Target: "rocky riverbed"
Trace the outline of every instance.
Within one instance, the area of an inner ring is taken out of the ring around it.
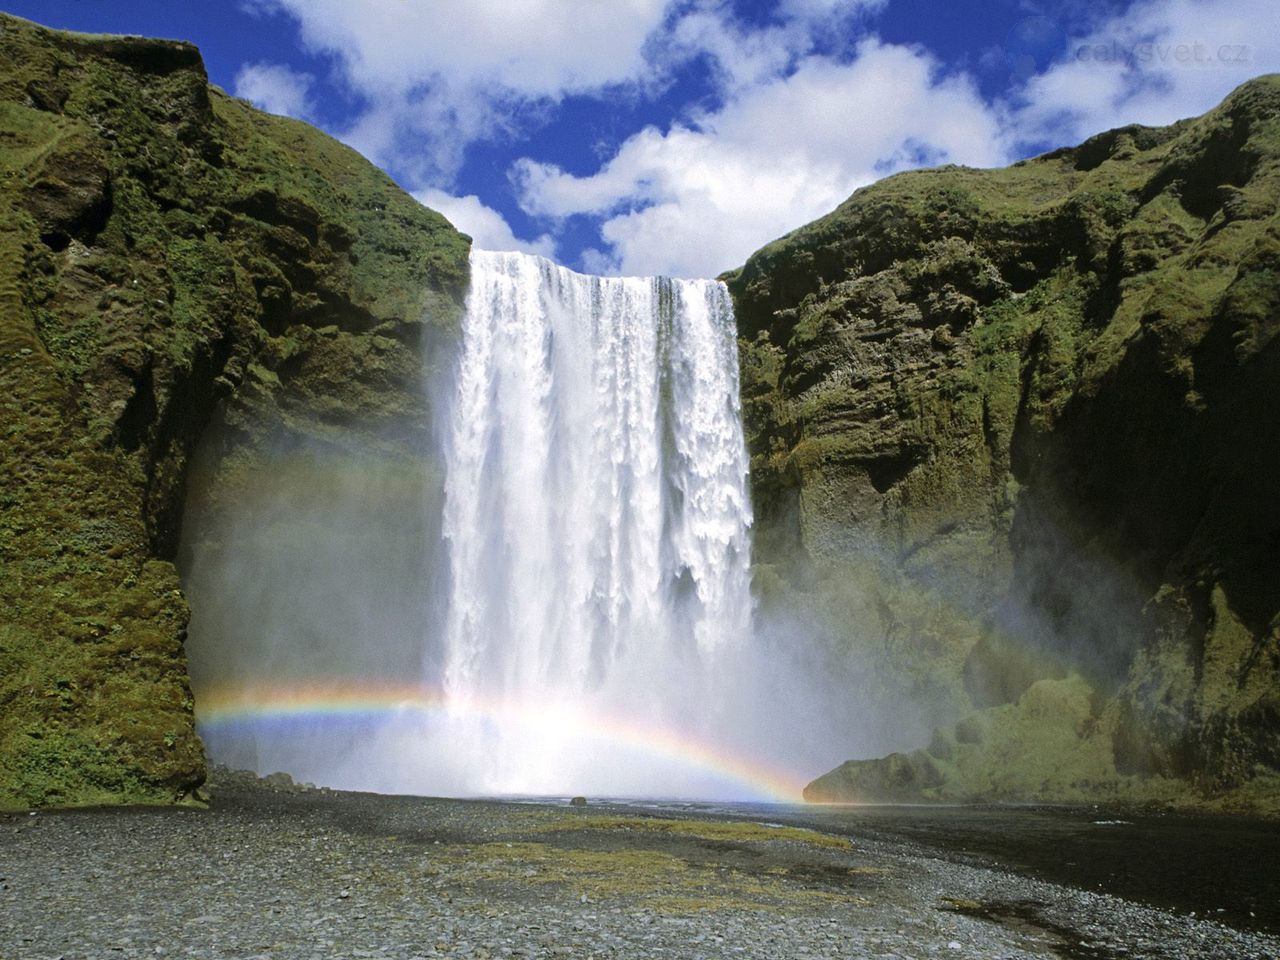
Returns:
[[[0,814],[0,960],[47,958],[373,958],[454,957],[905,958],[1259,958],[1280,956],[1280,938],[1020,875],[865,825],[848,836],[767,822],[610,805],[529,804],[424,799],[316,790],[223,774],[208,809],[141,808]]]

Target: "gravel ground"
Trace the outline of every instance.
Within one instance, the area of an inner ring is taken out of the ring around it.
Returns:
[[[851,840],[794,828],[609,806],[534,805],[422,799],[303,789],[224,774],[210,809],[131,809],[0,815],[0,960],[39,958],[412,958],[416,957],[803,958],[1100,958],[1280,958],[1280,939],[939,856],[938,851],[871,831]]]

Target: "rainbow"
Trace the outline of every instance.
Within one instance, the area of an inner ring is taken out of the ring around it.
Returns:
[[[573,723],[598,740],[664,760],[673,761],[733,783],[757,799],[781,803],[800,802],[804,780],[796,774],[732,753],[713,743],[674,729],[633,718],[577,709],[562,713],[544,703],[528,704],[471,696],[445,697],[442,692],[416,685],[344,683],[340,685],[309,683],[286,686],[245,686],[196,692],[196,717],[202,731],[218,734],[257,724],[377,721],[397,717],[465,719],[535,728],[551,723]]]

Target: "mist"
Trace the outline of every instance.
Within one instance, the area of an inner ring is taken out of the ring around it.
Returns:
[[[200,729],[212,761],[262,772],[281,770],[318,782],[356,787],[359,779],[341,771],[358,768],[369,738],[383,723],[373,691],[392,689],[421,676],[424,644],[431,641],[435,570],[439,564],[438,520],[431,515],[440,487],[423,461],[397,462],[379,450],[341,450],[284,439],[250,471],[227,477],[211,462],[193,476],[180,558],[192,615],[186,646]]]
[[[467,328],[457,361],[424,385],[436,408],[435,443],[406,457],[382,444],[336,446],[283,434],[245,466],[222,463],[227,444],[212,432],[191,481],[181,557],[192,617],[187,645],[199,728],[213,762],[333,787],[437,795],[573,795],[760,800],[797,799],[804,783],[858,750],[903,741],[900,724],[886,737],[870,706],[851,695],[854,667],[795,624],[757,619],[750,581],[750,507],[737,393],[736,332],[723,286],[703,281],[599,280],[518,254],[476,265],[470,313],[493,314]]]
[[[837,659],[798,624],[778,622],[742,635],[706,661],[693,652],[667,661],[638,645],[620,656],[606,680],[571,693],[550,683],[545,694],[443,696],[448,546],[440,537],[440,479],[429,474],[430,461],[397,463],[375,450],[340,450],[284,444],[235,487],[234,502],[203,512],[195,495],[185,523],[183,576],[192,611],[187,648],[199,729],[212,762],[265,774],[285,770],[297,780],[336,788],[448,796],[594,796],[736,800],[795,799],[806,781],[857,753],[905,745],[921,731],[883,722],[883,705],[856,697],[855,661]]]

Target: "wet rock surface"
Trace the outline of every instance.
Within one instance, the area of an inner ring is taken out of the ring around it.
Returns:
[[[740,957],[975,958],[1268,957],[1280,953],[1280,939],[1026,877],[892,835],[869,822],[848,837],[774,824],[592,802],[587,810],[568,805],[437,800],[335,792],[223,775],[209,809],[139,808],[10,814],[0,816],[0,955],[7,960],[106,957],[408,958],[413,957]]]

